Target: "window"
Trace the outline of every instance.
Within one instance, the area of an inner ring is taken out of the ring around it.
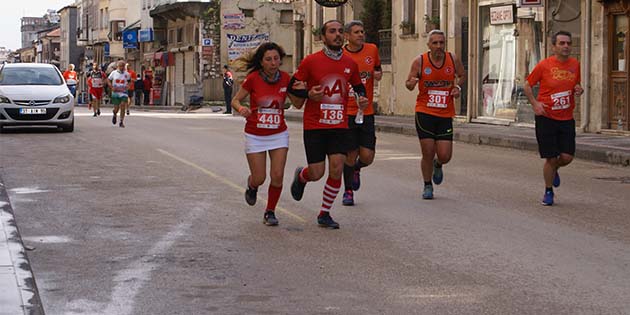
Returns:
[[[253,18],[254,16],[254,10],[250,9],[242,9],[242,11],[245,17]]]
[[[182,27],[178,27],[180,28],[177,28],[177,43],[181,43],[183,40],[184,31]]]
[[[336,8],[336,19],[340,21],[344,21],[345,19],[345,5],[344,7],[343,5]]]
[[[410,34],[414,34],[416,27],[416,5],[415,0],[404,0],[403,5],[403,20],[400,25],[403,35]]]
[[[103,28],[106,28],[108,26],[109,22],[109,15],[108,8],[105,8],[104,11],[103,24]]]
[[[280,13],[280,23],[283,24],[292,24],[293,22],[293,11],[291,10],[281,10]]]
[[[320,29],[323,25],[324,21],[323,20],[323,7],[319,5],[316,7],[315,28]]]
[[[175,36],[175,31],[174,29],[170,29],[168,33],[168,37],[167,39],[168,43],[174,43],[176,39]]]
[[[110,29],[112,37],[112,40],[117,41],[122,41],[122,32],[125,27],[125,21],[112,21],[111,24]]]

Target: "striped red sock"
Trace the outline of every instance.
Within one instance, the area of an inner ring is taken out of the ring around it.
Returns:
[[[276,187],[270,184],[268,190],[268,197],[267,206],[266,210],[270,211],[274,211],[275,209],[281,194],[282,190],[282,186]]]
[[[323,193],[323,199],[322,206],[320,214],[323,212],[329,212],[335,199],[338,194],[340,190],[341,184],[341,179],[333,179],[330,177],[328,177]]]
[[[311,180],[309,178],[308,175],[308,166],[303,168],[299,175],[299,180],[303,183],[305,183]]]

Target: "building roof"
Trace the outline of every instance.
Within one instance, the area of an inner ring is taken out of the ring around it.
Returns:
[[[60,37],[60,28],[57,28],[53,30],[46,34],[47,37]]]

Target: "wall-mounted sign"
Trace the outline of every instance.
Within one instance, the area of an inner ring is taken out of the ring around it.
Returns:
[[[251,50],[259,46],[263,42],[269,41],[270,33],[260,33],[256,34],[226,34],[228,42],[227,45],[228,57],[229,61],[233,61],[243,54],[247,53]]]
[[[515,12],[516,8],[515,5],[506,5],[502,6],[490,7],[490,25],[511,24],[515,24],[515,16],[516,16]]]
[[[149,28],[150,29],[140,29],[139,32],[138,36],[139,42],[149,42],[153,41],[153,29]]]
[[[543,5],[542,2],[542,0],[520,0],[519,3],[521,7],[539,7]]]
[[[223,14],[223,29],[241,29],[245,28],[244,18],[245,19],[244,13],[233,13],[231,14]]]
[[[319,5],[327,7],[336,7],[341,6],[347,3],[347,0],[315,0]]]
[[[203,38],[202,41],[202,46],[213,46],[213,42],[212,38]]]

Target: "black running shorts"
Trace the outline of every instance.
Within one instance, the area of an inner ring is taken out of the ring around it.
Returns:
[[[348,122],[350,131],[351,143],[351,150],[356,150],[360,147],[367,148],[371,150],[375,150],[376,139],[375,132],[375,124],[374,115],[365,115],[363,124],[356,124],[355,121],[356,116],[348,116],[349,121]]]
[[[419,138],[424,139],[428,138],[436,140],[444,140],[453,141],[453,125],[452,118],[439,117],[423,113],[416,112],[415,121],[416,119],[416,130]]]
[[[571,119],[566,121],[556,120],[543,116],[536,115],[535,118],[535,122],[536,138],[538,143],[539,151],[541,158],[553,158],[557,157],[562,153],[568,154],[574,157],[576,144],[575,141],[576,134],[575,129],[575,120]]]
[[[351,147],[350,129],[316,129],[314,130],[304,130],[303,139],[308,164],[318,163],[325,161],[327,155],[334,154],[347,154]]]

